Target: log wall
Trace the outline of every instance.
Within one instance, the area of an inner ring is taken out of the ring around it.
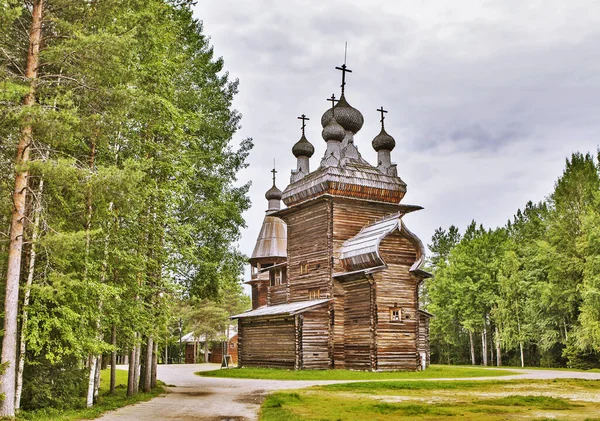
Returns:
[[[377,370],[419,370],[419,359],[417,344],[420,314],[418,312],[418,279],[408,272],[410,268],[417,258],[417,250],[414,244],[398,232],[394,232],[387,237],[380,243],[380,252],[389,269],[375,274],[377,303],[377,347],[378,355]],[[390,321],[390,308],[401,307],[401,321]]]
[[[397,208],[386,204],[340,198],[333,198],[333,237],[332,241],[334,262],[333,272],[343,272],[345,271],[339,260],[339,256],[341,247],[344,242],[359,233],[362,228],[386,216],[397,212]]]
[[[373,370],[373,336],[372,323],[371,302],[373,291],[370,282],[366,278],[357,280],[343,282],[345,292],[344,299],[344,364],[346,369],[365,370]]]
[[[288,286],[285,284],[281,284],[283,285],[268,286],[268,305],[271,306],[275,305],[284,304],[288,302]]]
[[[430,353],[429,320],[429,316],[428,316],[420,312],[419,317],[419,326],[418,347],[418,351],[420,355],[425,355],[426,368],[430,366]]]
[[[302,344],[302,361],[301,368],[306,369],[327,369],[332,367],[332,358],[330,346],[330,310],[328,306],[324,306],[321,308],[305,312],[298,316],[302,321],[302,332],[301,336]]]
[[[238,367],[253,366],[294,369],[296,362],[296,344],[295,323],[294,316],[284,318],[258,319],[238,319]]]
[[[252,310],[262,306],[267,305],[268,289],[268,280],[261,282],[256,282],[252,283]]]
[[[320,289],[320,298],[332,297],[331,266],[331,238],[330,234],[331,216],[331,200],[323,199],[310,204],[303,205],[293,212],[283,216],[287,225],[288,245],[288,270],[289,302],[309,300],[309,290]],[[301,264],[306,264],[306,273],[302,273]]]

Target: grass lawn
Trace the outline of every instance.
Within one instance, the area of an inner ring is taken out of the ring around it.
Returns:
[[[116,409],[139,402],[149,400],[165,392],[162,386],[161,386],[149,393],[140,393],[133,397],[128,398],[126,395],[127,387],[127,371],[123,370],[117,370],[116,385],[116,395],[109,395],[110,369],[101,371],[101,378],[98,403],[91,408],[85,408],[85,399],[82,397],[82,409],[61,410],[49,409],[34,411],[25,411],[20,413],[16,419],[19,421],[23,420],[32,421],[71,421],[97,418],[107,411]]]
[[[562,379],[558,380],[470,381],[393,381],[338,384],[314,387],[295,391],[277,392],[268,396],[261,409],[260,421],[387,421],[405,419],[422,421],[445,420],[451,421],[459,418],[466,421],[476,420],[480,421],[521,420],[565,420],[600,421],[600,380],[587,380]]]
[[[301,370],[297,371],[291,370],[260,368],[245,368],[223,369],[199,372],[195,374],[210,377],[243,378],[287,380],[377,380],[400,379],[416,379],[439,378],[503,376],[518,373],[508,370],[462,366],[432,365],[427,370],[416,372],[369,372],[345,370]]]

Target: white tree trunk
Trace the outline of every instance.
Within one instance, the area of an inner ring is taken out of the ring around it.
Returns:
[[[496,353],[496,360],[497,366],[502,366],[502,359],[501,342],[499,329],[496,325],[495,329],[495,333]]]
[[[141,362],[140,364],[141,358],[141,354],[142,348],[141,344],[139,344],[135,347],[137,348],[136,352],[135,365],[135,375],[134,388],[134,392],[137,394],[139,391],[139,382],[140,378]]]
[[[520,354],[521,363],[521,367],[525,367],[524,360],[523,343],[524,342],[519,342]]]
[[[483,367],[488,365],[487,340],[487,329],[485,325],[484,323],[484,325],[482,335],[482,363]]]
[[[476,359],[474,342],[473,337],[473,332],[469,331],[470,350],[471,352],[471,361],[472,365],[476,365]]]
[[[94,393],[95,375],[97,368],[97,357],[94,355],[90,355],[88,358],[89,369],[88,382],[88,390],[86,398],[86,405],[88,408],[93,406],[94,400]]]
[[[19,411],[23,384],[23,374],[25,361],[28,314],[28,308],[35,270],[36,254],[36,244],[38,239],[41,214],[41,195],[43,194],[44,180],[45,179],[41,178],[39,184],[33,212],[34,218],[31,241],[31,246],[28,273],[25,289],[22,309],[21,324],[21,329],[18,366],[17,373],[15,399],[15,410]]]
[[[147,336],[146,352],[144,368],[145,372],[144,373],[143,392],[150,392],[151,388],[152,367],[153,363],[153,352],[154,348],[153,339],[151,336]]]

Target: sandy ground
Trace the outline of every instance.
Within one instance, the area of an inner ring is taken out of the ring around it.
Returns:
[[[348,381],[307,381],[236,379],[201,377],[193,374],[198,371],[217,369],[220,365],[210,364],[158,365],[158,378],[173,387],[168,387],[169,393],[153,400],[126,407],[109,413],[98,419],[104,421],[157,421],[162,420],[201,421],[257,421],[258,410],[267,392],[275,390],[300,388],[315,385],[338,383],[348,383]],[[481,377],[470,379],[443,379],[448,380],[550,379],[561,378],[600,379],[600,373],[542,370],[514,370],[521,374],[499,377]]]

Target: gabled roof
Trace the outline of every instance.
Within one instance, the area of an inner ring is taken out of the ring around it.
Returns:
[[[340,255],[340,259],[344,267],[349,271],[354,271],[378,267],[386,265],[379,252],[379,247],[382,240],[396,230],[402,233],[412,241],[418,248],[417,259],[410,268],[410,272],[416,272],[421,276],[424,272],[419,269],[425,259],[425,249],[423,244],[420,239],[406,228],[401,218],[401,213],[395,213],[366,226],[355,236],[344,242],[341,248]]]
[[[304,312],[329,302],[332,300],[330,299],[319,299],[317,300],[303,301],[291,303],[272,306],[264,306],[254,310],[232,316],[231,319],[235,319],[252,317],[273,316],[278,316],[293,315]]]

